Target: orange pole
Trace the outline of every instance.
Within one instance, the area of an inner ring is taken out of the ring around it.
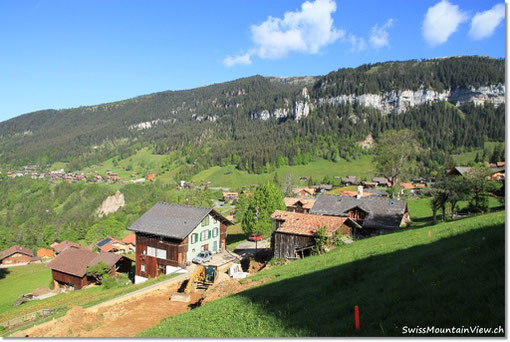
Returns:
[[[356,306],[354,306],[355,323],[355,328],[356,330],[360,330],[360,323],[359,312],[359,308],[356,304]]]

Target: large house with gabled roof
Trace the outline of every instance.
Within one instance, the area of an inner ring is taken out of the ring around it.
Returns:
[[[381,234],[394,231],[406,226],[410,221],[409,210],[405,201],[398,200],[376,196],[357,198],[347,196],[335,195],[322,195],[316,200],[314,205],[310,211],[310,214],[331,216],[348,217],[360,225],[362,229],[356,230],[358,236],[367,236]]]
[[[156,277],[162,274],[167,274],[173,271],[178,267],[184,268],[196,256],[202,251],[207,250],[214,252],[222,250],[226,248],[227,227],[233,223],[211,208],[158,202],[127,229],[136,233],[136,263],[135,282],[140,283],[151,277]]]

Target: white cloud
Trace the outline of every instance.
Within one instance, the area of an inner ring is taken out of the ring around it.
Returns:
[[[239,64],[246,65],[248,65],[252,63],[250,53],[246,53],[246,54],[233,57],[229,56],[228,54],[224,60],[223,59],[223,64],[229,67]]]
[[[225,65],[230,66],[237,64],[251,64],[251,56],[256,55],[261,58],[266,59],[277,59],[282,58],[293,52],[316,54],[324,47],[345,36],[345,31],[337,29],[333,25],[333,19],[331,14],[336,11],[336,4],[334,0],[316,0],[314,1],[305,1],[301,6],[301,10],[286,12],[282,18],[276,18],[269,16],[267,20],[258,25],[252,25],[251,30],[252,40],[255,46],[247,53],[243,55],[234,57],[228,56],[223,61]]]
[[[393,26],[393,20],[391,17],[383,26],[379,27],[378,26],[377,24],[372,27],[370,31],[370,35],[369,40],[371,45],[377,49],[385,46],[389,46],[389,35],[387,30]]]
[[[501,22],[505,17],[505,5],[501,3],[497,4],[489,10],[482,12],[477,12],[473,18],[472,18],[470,31],[469,32],[469,36],[473,39],[477,40],[489,37],[493,34],[496,28]]]
[[[442,1],[429,8],[426,14],[423,22],[422,31],[424,39],[431,45],[433,46],[445,43],[448,39],[457,29],[459,25],[467,20],[467,15],[459,9],[459,6],[453,5],[446,0],[442,0]]]
[[[362,51],[366,49],[366,43],[364,38],[358,37],[352,34],[349,34],[346,38],[346,39],[352,46],[350,50],[352,52],[358,52]]]

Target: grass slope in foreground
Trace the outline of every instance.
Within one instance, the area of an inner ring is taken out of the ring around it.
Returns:
[[[266,278],[267,282],[244,292],[215,301],[180,315],[169,318],[139,335],[146,337],[170,336],[179,337],[221,337],[340,336],[402,336],[402,327],[433,326],[437,328],[480,326],[490,328],[504,325],[504,285],[504,211],[366,239],[350,245],[337,248],[324,255],[314,256],[285,265],[263,270],[250,279],[254,281]],[[360,306],[361,332],[354,331],[353,305]]]

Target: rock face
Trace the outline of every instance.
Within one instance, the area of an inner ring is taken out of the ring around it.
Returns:
[[[106,215],[114,213],[118,210],[125,205],[124,195],[118,190],[117,191],[114,195],[108,197],[103,201],[101,205],[96,211],[97,214],[100,218]]]
[[[372,148],[375,142],[375,141],[371,133],[362,141],[358,143],[359,146],[364,149],[367,148],[367,149]]]
[[[287,117],[289,112],[290,111],[286,108],[277,108],[272,112],[265,110],[256,113],[252,115],[252,118],[255,119],[267,120],[273,118],[280,118]]]
[[[341,95],[336,97],[322,98],[318,99],[318,104],[336,104],[353,103],[357,101],[360,105],[380,109],[383,113],[388,114],[394,111],[397,113],[404,113],[408,108],[436,101],[448,101],[458,106],[464,103],[484,104],[486,102],[492,102],[496,107],[505,102],[505,86],[501,84],[475,88],[459,88],[442,92],[427,89],[394,91],[384,93],[381,95],[376,94],[350,95]]]
[[[306,87],[305,86],[302,90],[301,95],[302,101],[296,101],[293,106],[293,119],[299,121],[302,117],[307,117],[310,112],[311,109],[310,98],[308,91]]]

